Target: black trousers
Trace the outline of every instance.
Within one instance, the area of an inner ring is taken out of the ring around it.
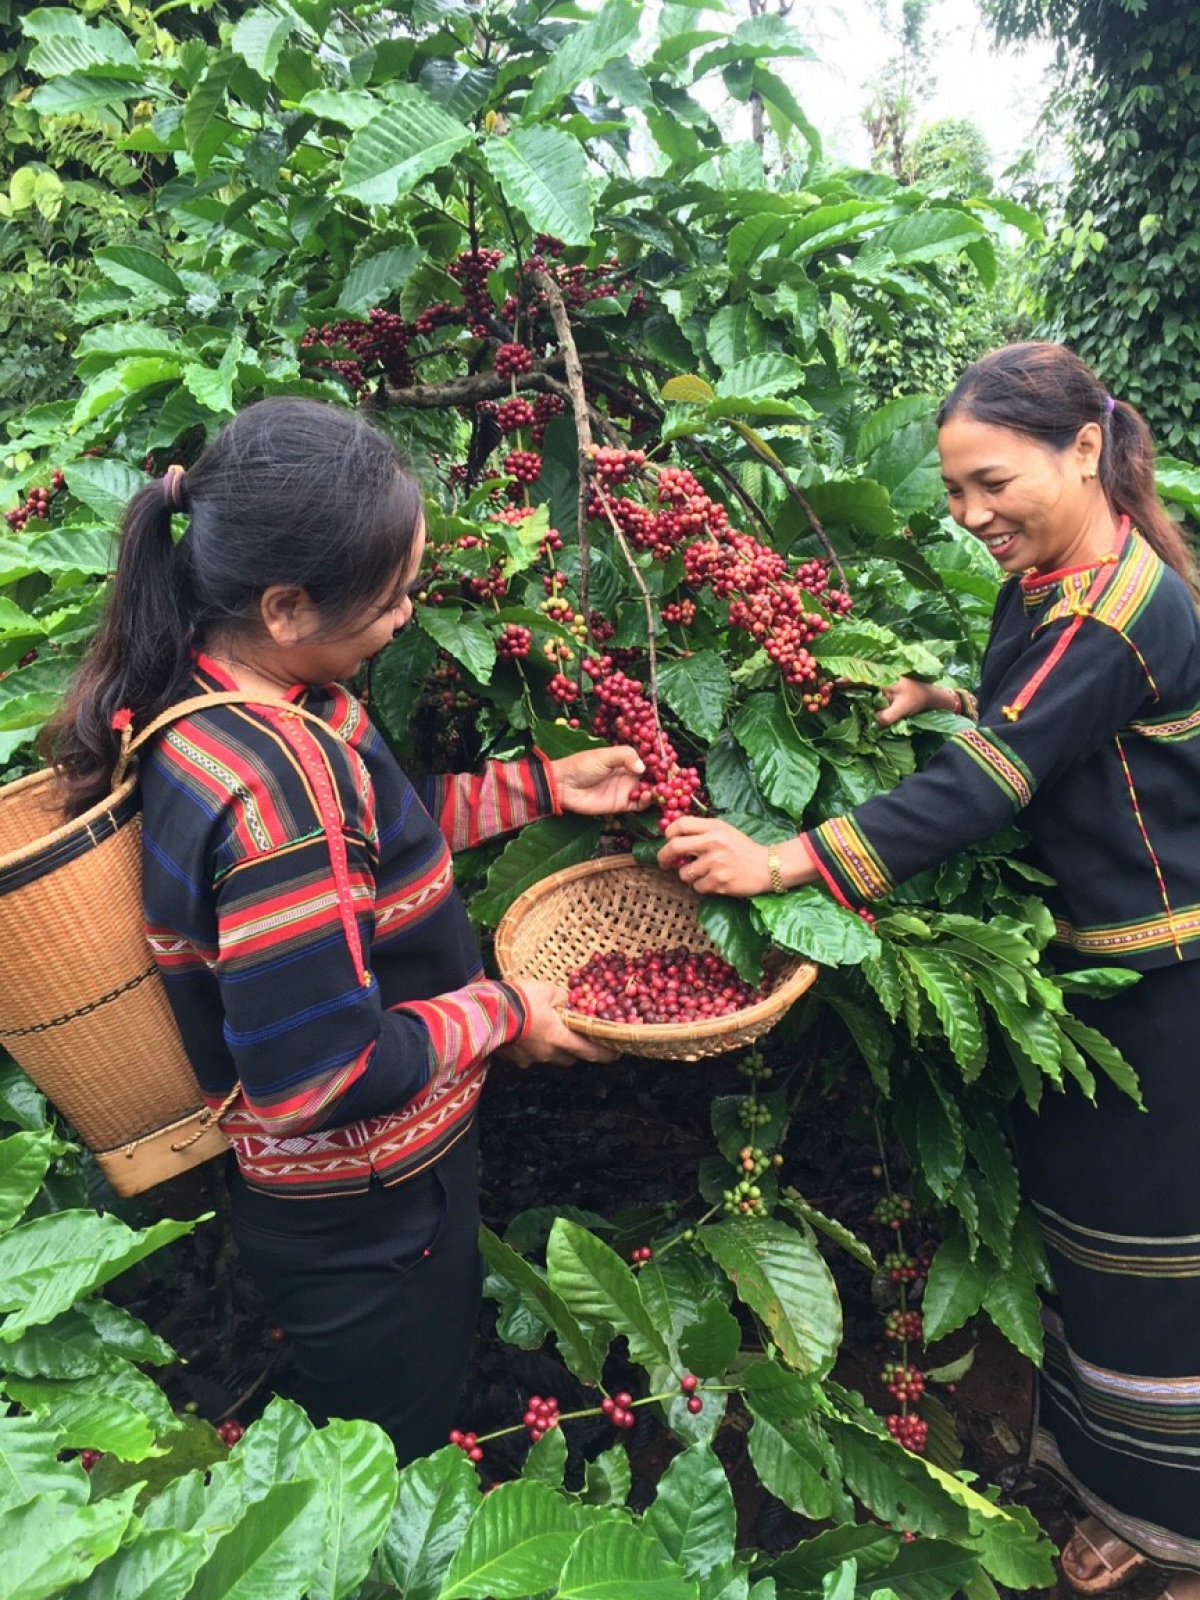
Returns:
[[[294,1347],[299,1378],[297,1396],[318,1422],[335,1417],[375,1421],[392,1437],[401,1465],[447,1443],[476,1328],[482,1289],[482,1262],[479,1254],[478,1137],[474,1126],[432,1168],[405,1182],[386,1188],[376,1180],[365,1194],[307,1201],[278,1199],[248,1189],[235,1169],[230,1176],[232,1226],[242,1262],[273,1309]]]

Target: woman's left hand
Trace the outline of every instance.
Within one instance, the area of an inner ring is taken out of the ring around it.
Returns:
[[[603,815],[631,810],[633,792],[644,776],[646,766],[631,746],[611,746],[584,750],[549,762],[563,811],[586,815]]]
[[[680,878],[698,893],[750,896],[771,892],[771,882],[767,847],[758,843],[727,822],[716,818],[685,816],[674,821],[666,830],[667,842],[658,853],[658,864],[665,869],[677,868]]]

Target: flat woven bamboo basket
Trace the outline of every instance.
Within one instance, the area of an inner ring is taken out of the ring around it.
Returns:
[[[5,952],[0,988],[0,1043],[81,1135],[118,1193],[130,1195],[227,1149],[227,1143],[205,1103],[186,1057],[146,936],[140,910],[141,820],[136,778],[125,779],[105,800],[66,824],[56,804],[53,774],[42,771],[0,789],[0,946]]]
[[[648,949],[682,947],[701,953],[717,948],[699,924],[697,895],[673,876],[653,866],[639,865],[631,854],[603,858],[559,871],[526,890],[506,911],[495,933],[495,954],[502,977],[515,981],[529,977],[562,983],[594,955],[621,952],[635,956]],[[770,990],[761,1001],[731,1015],[685,1023],[629,1025],[609,1022],[567,1011],[563,1018],[573,1030],[627,1053],[649,1058],[693,1061],[748,1046],[771,1028],[817,978],[817,966],[793,955],[779,952],[769,971]]]

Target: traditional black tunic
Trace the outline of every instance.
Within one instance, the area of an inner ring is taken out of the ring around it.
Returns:
[[[1200,968],[1200,667],[1200,618],[1186,586],[1135,531],[1124,531],[1120,552],[1094,567],[1011,580],[999,595],[982,675],[979,723],[954,734],[919,774],[804,836],[829,888],[848,904],[868,900],[1018,817],[1032,841],[1031,857],[1057,880],[1047,895],[1058,926],[1051,953],[1062,967],[1124,965],[1143,972],[1141,981],[1111,999],[1072,1003],[1081,1018],[1111,1038],[1140,1073],[1146,1113],[1102,1080],[1094,1107],[1073,1087],[1018,1118],[1018,1153],[1025,1187],[1042,1224],[1059,1300],[1046,1316],[1047,1339],[1035,1457],[1058,1472],[1106,1525],[1158,1560],[1200,1569]]]

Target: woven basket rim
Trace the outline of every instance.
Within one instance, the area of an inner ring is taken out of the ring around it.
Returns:
[[[818,966],[793,952],[781,951],[784,966],[792,968],[768,995],[752,1005],[725,1016],[680,1023],[616,1023],[586,1016],[564,1007],[562,1014],[572,1030],[599,1041],[636,1047],[638,1042],[666,1046],[739,1033],[782,1014],[812,985],[818,974]],[[640,862],[630,853],[598,858],[562,869],[533,884],[510,904],[495,931],[494,951],[503,976],[508,976],[506,969],[513,933],[521,918],[533,905],[566,883],[616,870],[667,877],[661,868]],[[519,982],[521,977],[514,973],[510,981]]]
[[[95,821],[109,813],[137,788],[138,780],[135,772],[84,812],[38,835],[27,843],[0,854],[0,873],[19,865],[59,842],[87,832]],[[52,768],[45,768],[0,787],[0,806],[19,794],[23,796],[37,787],[52,785],[58,777]]]

